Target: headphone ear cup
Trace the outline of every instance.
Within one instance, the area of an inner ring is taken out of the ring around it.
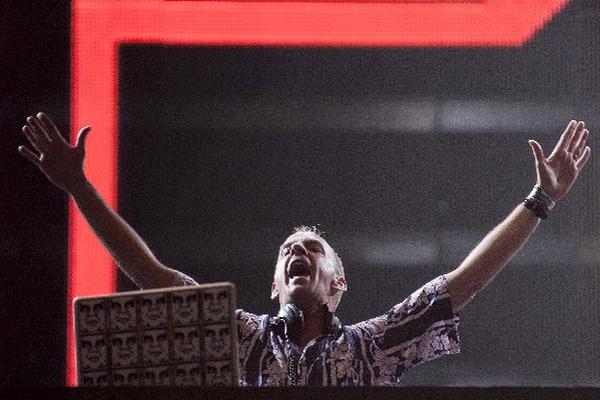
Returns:
[[[329,312],[327,312],[326,317],[326,325],[327,333],[331,334],[335,334],[339,333],[342,328],[342,326],[341,322],[338,317],[336,317],[333,313]]]
[[[333,315],[333,320],[332,327],[336,334],[337,333],[342,330],[342,324],[338,317],[334,316]]]
[[[303,311],[293,304],[288,304],[286,307],[288,310],[287,314],[289,315],[289,320],[293,323],[295,322],[300,324],[301,327],[303,327],[304,321],[303,315]]]
[[[287,304],[280,312],[277,316],[285,321],[285,331],[284,335],[286,338],[286,340],[293,340],[297,338],[301,335],[303,329],[304,323],[303,311],[293,304]]]

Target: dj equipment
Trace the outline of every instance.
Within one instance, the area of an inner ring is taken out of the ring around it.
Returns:
[[[234,386],[238,385],[239,370],[235,286],[229,282],[203,285],[116,293],[108,295],[81,297],[74,300],[78,382],[78,386],[146,386],[163,385]]]

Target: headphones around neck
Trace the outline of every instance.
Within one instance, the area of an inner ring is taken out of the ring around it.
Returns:
[[[294,341],[299,338],[302,332],[304,324],[304,315],[302,310],[293,304],[288,304],[280,310],[276,317],[268,317],[268,329],[272,331],[286,341]],[[342,327],[341,321],[334,314],[327,310],[325,317],[325,334],[337,334],[341,331]]]

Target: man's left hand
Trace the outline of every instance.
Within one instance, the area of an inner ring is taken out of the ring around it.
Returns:
[[[567,126],[551,154],[546,159],[539,143],[534,140],[529,140],[535,159],[537,178],[537,183],[543,190],[546,194],[556,201],[568,193],[580,172],[586,164],[591,153],[590,147],[585,145],[589,135],[589,131],[585,128],[585,124],[582,120],[578,122],[573,120]]]

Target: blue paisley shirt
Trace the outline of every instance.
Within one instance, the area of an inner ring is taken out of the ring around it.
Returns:
[[[291,384],[288,374],[288,362],[293,356],[297,361],[297,384],[319,386],[398,386],[400,378],[410,368],[423,362],[432,360],[446,354],[460,353],[458,330],[459,317],[452,311],[451,299],[448,293],[446,278],[442,275],[426,284],[381,316],[343,327],[340,333],[319,336],[311,341],[302,349],[292,343],[285,343],[279,336],[267,330],[268,315],[257,315],[237,309],[239,340],[240,386],[286,386]],[[195,284],[192,279],[182,274],[176,281],[176,285]]]

